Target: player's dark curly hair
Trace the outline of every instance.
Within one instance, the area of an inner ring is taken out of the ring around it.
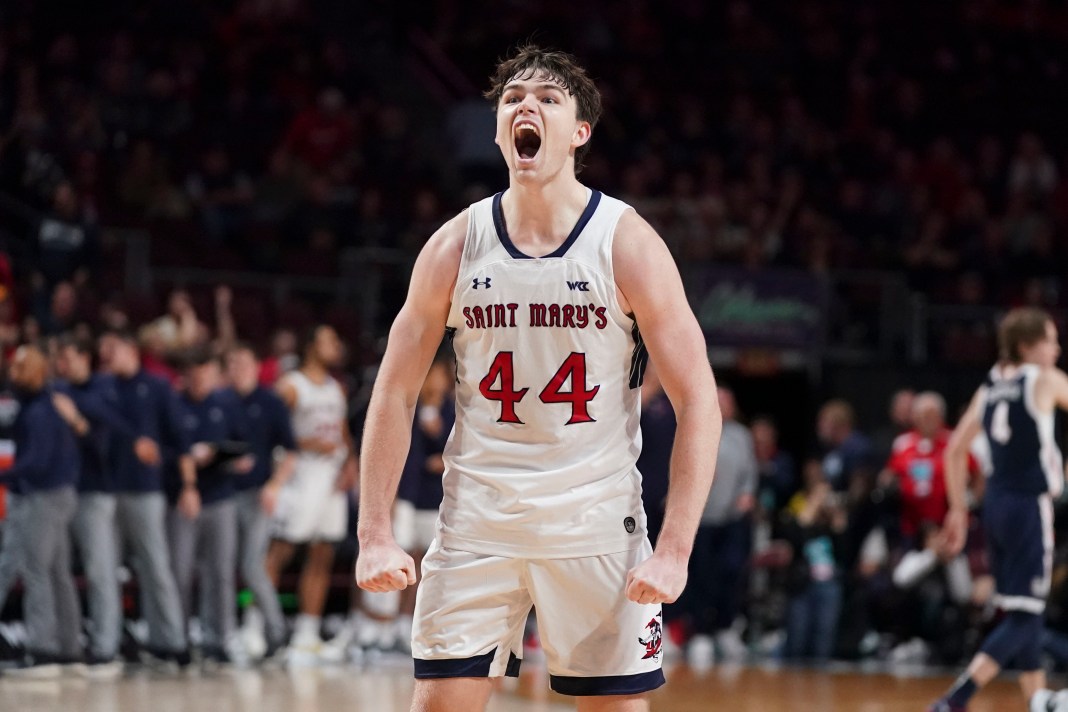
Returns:
[[[1046,337],[1046,325],[1051,319],[1049,315],[1041,309],[1030,307],[1022,307],[1011,310],[1001,321],[998,328],[999,359],[1013,363],[1020,363],[1022,359],[1020,351],[1021,347],[1032,345]]]
[[[596,126],[602,111],[602,101],[600,93],[593,81],[574,56],[565,52],[544,48],[534,44],[525,44],[516,48],[510,56],[500,60],[490,80],[490,87],[483,95],[492,102],[494,109],[499,105],[505,86],[513,80],[525,80],[543,74],[570,94],[575,99],[577,120],[589,122],[591,130]],[[590,145],[588,141],[576,149],[575,162],[576,173],[580,171]]]

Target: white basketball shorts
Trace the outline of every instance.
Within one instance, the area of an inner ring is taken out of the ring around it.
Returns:
[[[281,490],[274,519],[273,535],[279,539],[293,543],[305,543],[313,541],[337,542],[343,540],[347,534],[348,506],[346,493],[337,491],[335,486],[339,472],[337,466],[329,463],[301,463],[296,468],[291,478]]]
[[[421,551],[426,552],[435,538],[437,530],[438,510],[416,509],[412,503],[406,500],[399,499],[394,502],[393,513],[393,532],[396,543],[407,552]]]
[[[525,622],[532,606],[536,608],[539,634],[545,655],[552,689],[563,694],[579,696],[622,695],[639,694],[659,687],[665,681],[661,667],[662,616],[660,604],[636,604],[625,597],[626,576],[629,570],[652,553],[647,539],[641,548],[615,554],[567,559],[522,559],[491,556],[443,548],[435,541],[423,562],[414,621],[412,645],[416,679],[518,676]]]

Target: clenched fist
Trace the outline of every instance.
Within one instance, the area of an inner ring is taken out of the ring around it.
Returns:
[[[373,592],[385,592],[401,590],[416,583],[415,563],[413,559],[391,539],[361,545],[356,566],[356,578],[358,586],[362,589]]]

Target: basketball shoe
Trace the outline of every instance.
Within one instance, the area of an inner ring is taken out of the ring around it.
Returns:
[[[927,712],[966,712],[967,708],[963,706],[952,705],[947,701],[942,699],[935,702],[927,708]]]

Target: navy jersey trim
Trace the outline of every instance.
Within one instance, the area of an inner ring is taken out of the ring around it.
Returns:
[[[589,200],[581,216],[563,243],[553,252],[544,257],[549,258],[556,258],[563,257],[568,250],[574,243],[593,216],[600,201],[602,193],[593,189]],[[505,222],[501,205],[503,192],[494,195],[492,203],[492,213],[495,230],[499,240],[513,259],[532,259],[534,258],[519,250],[510,239]]]
[[[590,677],[575,677],[550,675],[550,688],[558,693],[573,696],[632,695],[639,694],[653,690],[665,684],[666,680],[661,668],[648,672],[629,675]]]
[[[643,383],[648,361],[648,352],[636,321],[632,329],[632,334],[635,344],[631,359],[631,364],[629,378],[629,389],[639,388]]]
[[[495,648],[489,652],[482,655],[459,659],[414,659],[414,677],[418,679],[435,679],[469,677],[489,677],[490,669],[497,650]],[[510,652],[504,676],[513,677],[518,677],[522,660]]]
[[[456,355],[454,339],[457,331],[456,327],[449,327],[447,326],[445,330],[444,341],[447,345],[447,348],[451,351],[452,355],[454,375],[454,380],[456,384],[460,383],[458,376],[458,370],[456,365],[458,360]]]

